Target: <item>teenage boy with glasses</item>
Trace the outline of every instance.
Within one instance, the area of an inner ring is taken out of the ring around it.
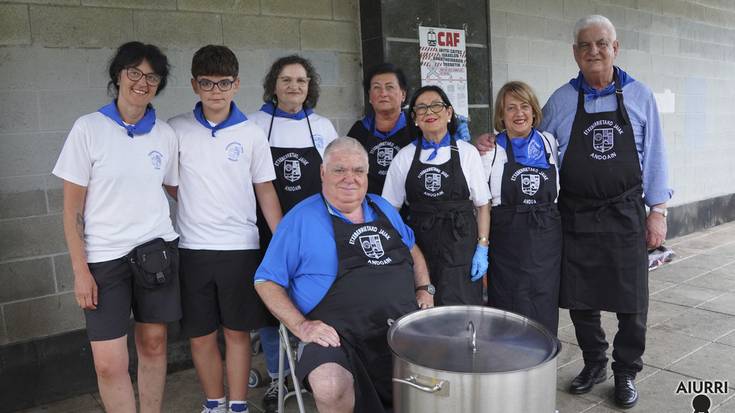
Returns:
[[[169,122],[176,132],[179,141],[180,159],[179,188],[171,194],[178,198],[177,225],[181,234],[182,332],[190,338],[193,361],[206,398],[202,413],[247,412],[247,385],[251,358],[250,331],[267,325],[267,311],[254,290],[253,277],[259,263],[259,236],[256,224],[256,198],[272,231],[281,219],[281,209],[272,181],[275,177],[268,141],[262,129],[247,119],[232,100],[239,88],[238,62],[233,52],[224,46],[209,45],[197,50],[192,61],[192,88],[200,99],[193,111],[172,118]],[[217,342],[217,334],[220,324],[223,328],[226,350],[226,370],[229,393],[229,408],[225,403],[222,361]]]

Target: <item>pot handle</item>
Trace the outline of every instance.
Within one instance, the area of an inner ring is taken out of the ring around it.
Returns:
[[[446,380],[441,380],[436,384],[430,387],[419,384],[416,376],[410,376],[404,379],[394,378],[391,380],[395,382],[408,385],[416,389],[429,393],[436,393],[442,390],[442,389],[446,383]]]

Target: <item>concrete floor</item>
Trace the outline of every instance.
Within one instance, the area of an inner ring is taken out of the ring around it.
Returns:
[[[710,410],[699,410],[720,413],[735,412],[735,222],[666,242],[678,254],[674,261],[650,273],[650,289],[651,297],[648,324],[647,348],[644,358],[645,367],[636,379],[641,399],[630,412],[659,413],[691,413],[694,394],[677,393],[678,384],[703,380],[728,382],[724,394],[707,394],[711,401]],[[567,311],[561,311],[559,336],[565,346],[558,359],[557,406],[560,413],[600,413],[619,412],[611,401],[613,385],[612,377],[585,395],[575,396],[568,394],[565,389],[584,364]],[[164,412],[199,412],[202,396],[193,369],[172,374],[168,377],[164,407]],[[98,394],[89,394],[22,411],[26,413],[48,412],[61,413],[82,413],[103,412]],[[616,315],[604,313],[603,322],[610,341],[616,328]],[[251,412],[259,412],[263,387],[251,391],[250,397]],[[261,354],[255,358],[255,366],[264,371],[263,359]],[[297,412],[295,398],[287,404],[287,412]],[[307,396],[308,412],[315,412],[311,398]]]

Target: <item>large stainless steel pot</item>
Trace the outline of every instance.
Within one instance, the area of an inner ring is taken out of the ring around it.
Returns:
[[[393,353],[393,374],[394,412],[451,413],[554,413],[556,401],[556,358],[561,348],[560,342],[541,325],[520,315],[488,307],[474,306],[445,306],[414,312],[395,321],[388,331],[388,342]]]

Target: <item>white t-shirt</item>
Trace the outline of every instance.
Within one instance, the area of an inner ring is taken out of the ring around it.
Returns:
[[[504,167],[508,160],[506,150],[497,144],[494,149],[490,151],[481,157],[486,179],[490,183],[491,201],[491,206],[496,206],[501,204],[502,182]],[[541,132],[545,139],[542,139],[547,154],[550,154],[549,163],[553,165],[558,165],[558,142],[550,132]],[[556,177],[557,195],[559,191],[559,174],[557,169]],[[494,165],[492,159],[495,158]],[[497,150],[497,156],[494,154]]]
[[[461,168],[470,191],[470,199],[476,207],[486,205],[490,197],[488,187],[479,153],[473,145],[463,141],[457,141]],[[405,183],[416,149],[415,141],[401,149],[391,163],[387,175],[382,195],[386,199],[396,208],[400,208],[406,199]],[[450,158],[450,147],[446,146],[439,149],[435,158],[428,162],[428,158],[434,149],[422,149],[419,158],[422,163],[428,165],[436,165],[446,163]]]
[[[261,129],[249,120],[216,131],[216,136],[212,137],[211,130],[206,128],[195,119],[193,111],[176,116],[168,121],[175,131],[179,144],[179,183],[177,217],[176,224],[181,237],[179,245],[183,248],[213,250],[239,250],[259,248],[259,236],[256,224],[256,201],[253,184],[273,181],[275,177],[269,146]]]
[[[168,202],[162,184],[173,186],[178,185],[178,146],[174,132],[166,122],[158,119],[150,133],[131,138],[123,128],[102,113],[96,112],[81,117],[74,123],[52,173],[62,179],[87,188],[84,215],[85,226],[84,233],[87,262],[94,263],[117,259],[129,253],[134,247],[156,238],[162,238],[168,242],[177,238],[171,222]]]
[[[297,120],[277,116],[273,118],[273,124],[269,141],[271,147],[292,148],[302,148],[315,146],[323,159],[325,147],[339,136],[330,120],[315,113],[308,115],[309,123],[308,125],[306,119]],[[263,111],[257,111],[257,112],[247,115],[248,119],[253,121],[263,130],[267,137],[270,125],[272,115]],[[314,139],[314,143],[312,143],[309,131],[309,124],[310,124]]]

